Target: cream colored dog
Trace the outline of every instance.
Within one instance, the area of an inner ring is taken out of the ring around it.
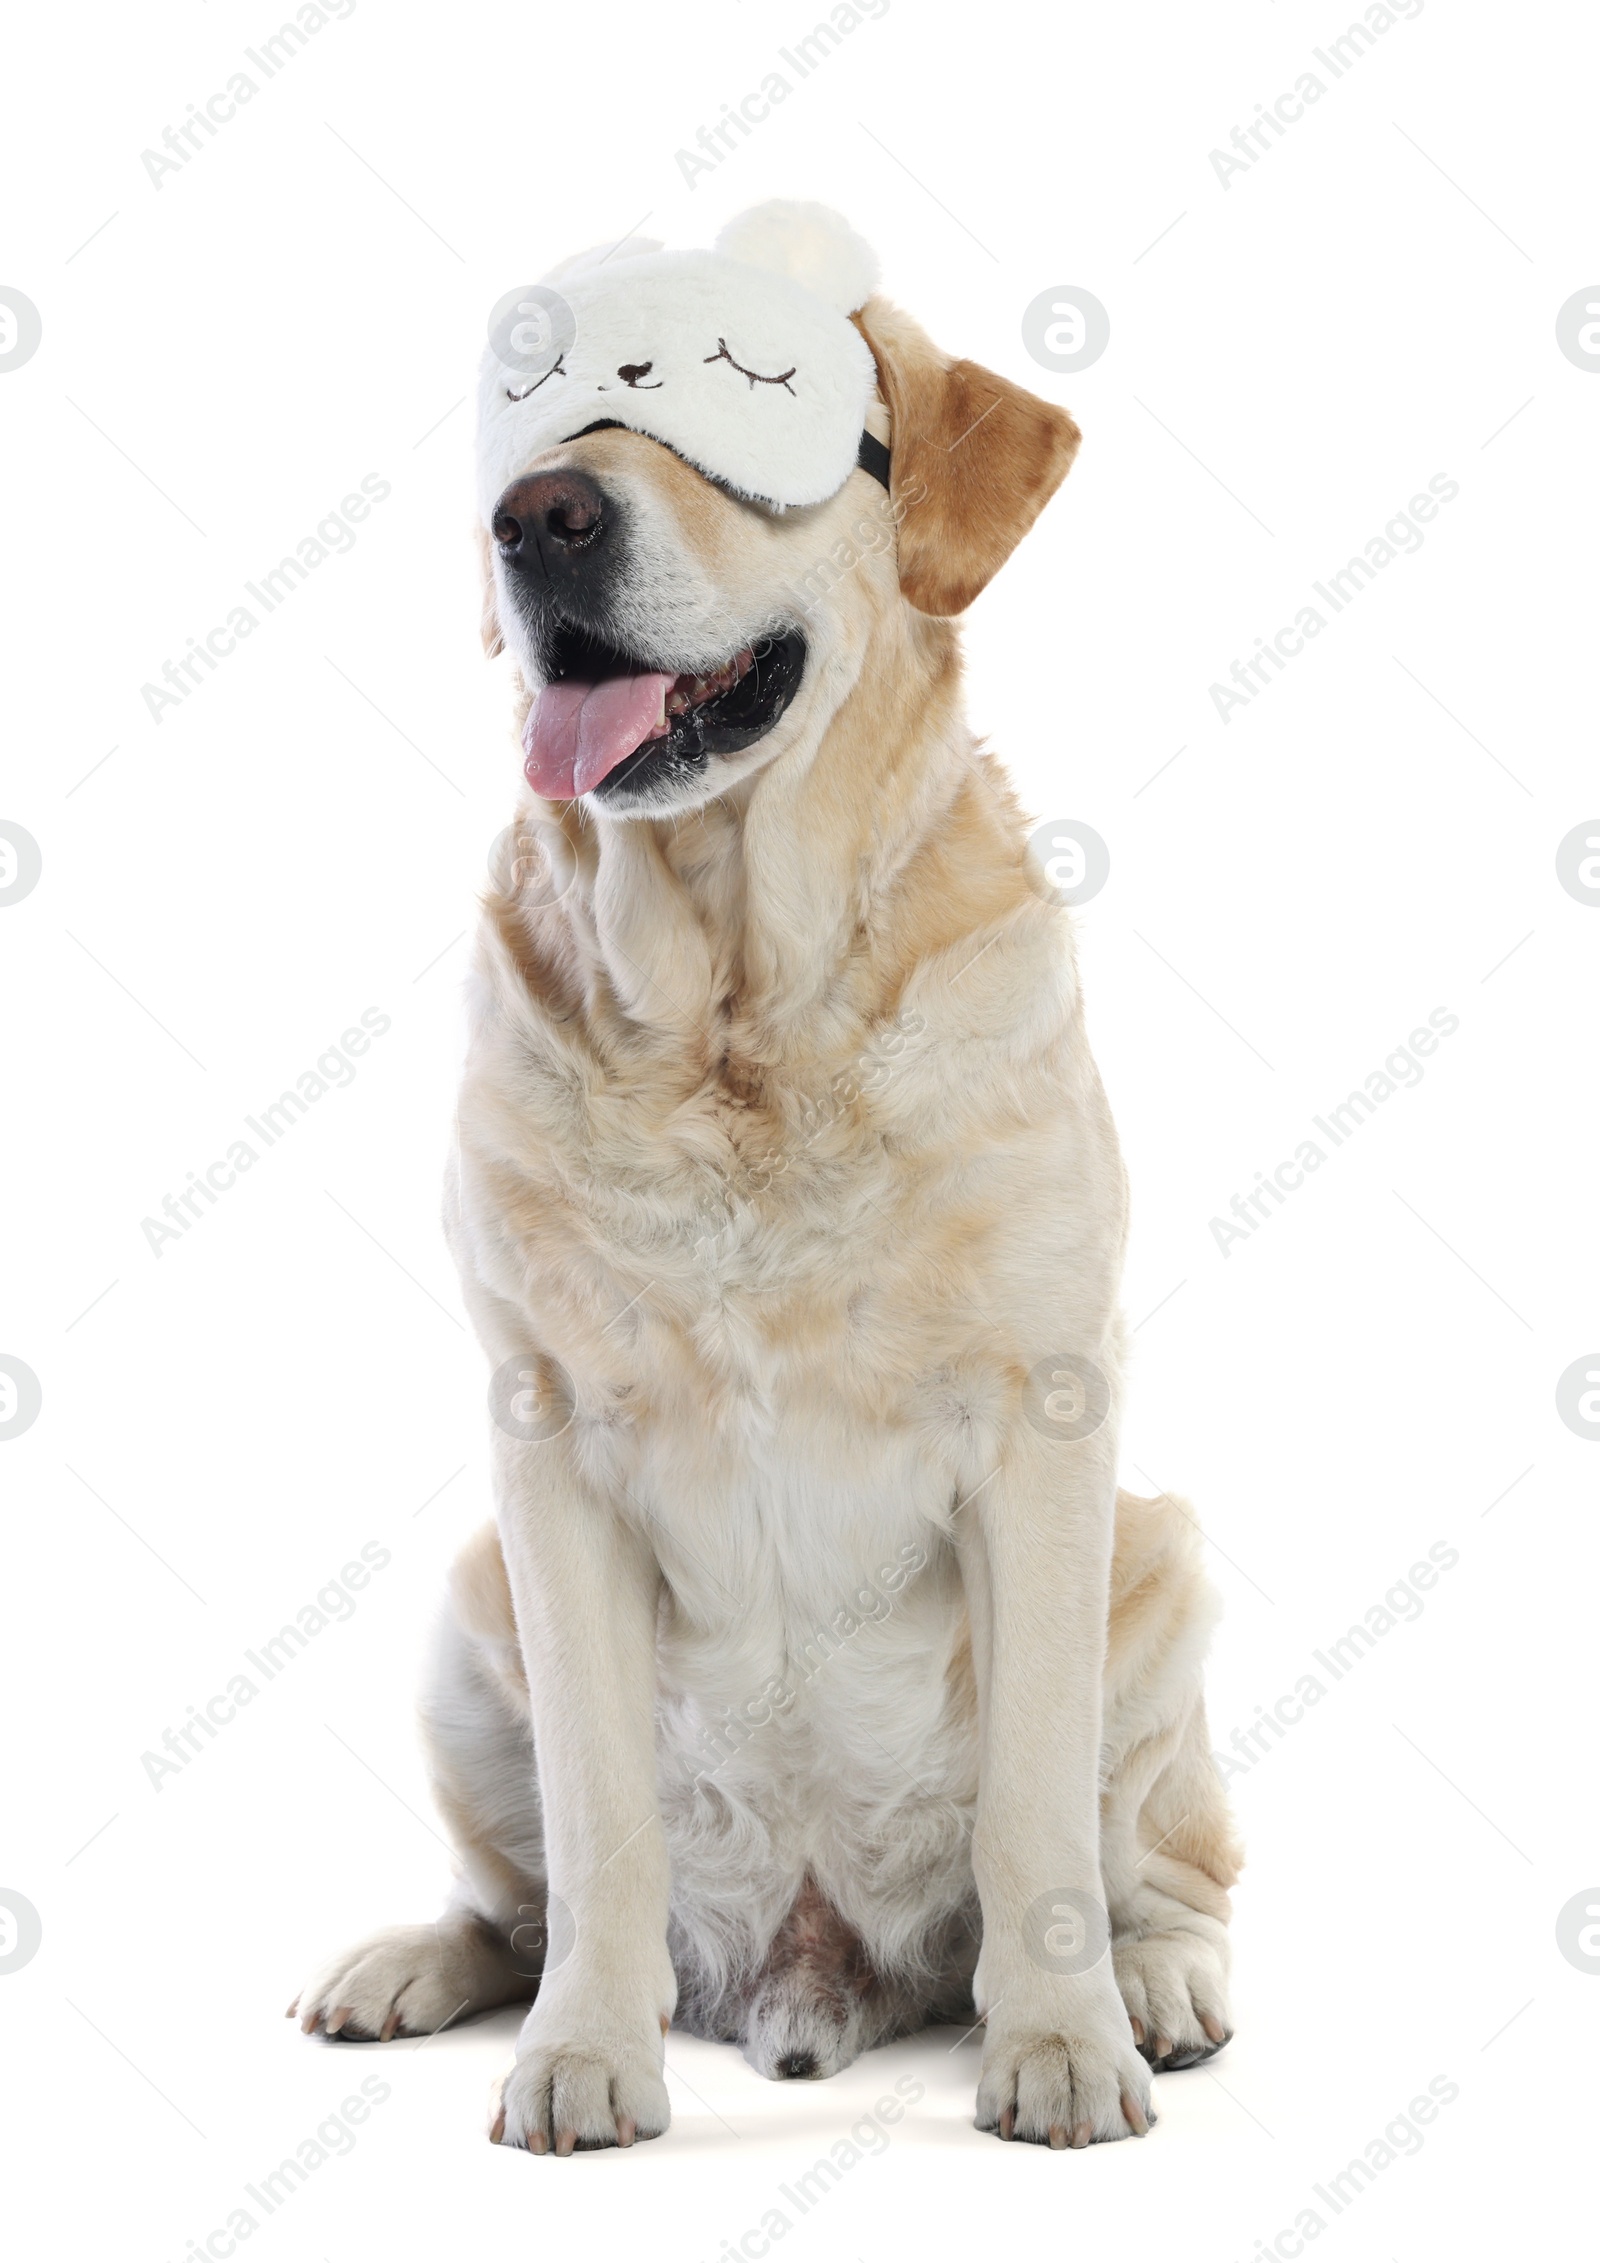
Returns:
[[[858,469],[826,503],[784,511],[732,496],[657,439],[604,422],[520,465],[486,529],[486,639],[516,662],[531,776],[587,761],[592,790],[523,804],[481,926],[448,1230],[494,1379],[496,1518],[458,1562],[424,1709],[435,1788],[462,1870],[444,1918],[382,1933],[322,1969],[298,2000],[304,2026],[348,2039],[429,2033],[472,2009],[534,1997],[493,2111],[493,2136],[538,2153],[628,2143],[667,2128],[667,2027],[738,2042],[768,2076],[819,2076],[932,2019],[985,2022],[978,2126],[1057,2147],[1142,2133],[1152,2119],[1150,2068],[1191,2064],[1227,2040],[1228,1895],[1238,1858],[1206,1736],[1200,1666],[1214,1612],[1188,1511],[1116,1490],[1125,1176],[1086,1035],[1068,917],[1024,852],[1029,822],[965,720],[955,625],[1065,476],[1080,436],[1064,412],[934,346],[877,296],[854,317],[878,370],[870,427],[893,451],[889,491]],[[651,733],[619,764],[594,732],[649,709]]]

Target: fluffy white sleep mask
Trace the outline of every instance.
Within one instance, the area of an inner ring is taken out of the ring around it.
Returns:
[[[876,378],[872,352],[847,316],[866,302],[878,278],[875,256],[838,215],[816,204],[773,202],[751,209],[725,226],[713,250],[668,251],[637,239],[583,253],[552,270],[542,283],[511,294],[496,308],[480,381],[479,497],[486,525],[499,495],[538,453],[599,425],[620,425],[662,442],[701,471],[745,498],[779,506],[814,505],[835,493],[859,462],[887,486],[889,453],[863,429]]]

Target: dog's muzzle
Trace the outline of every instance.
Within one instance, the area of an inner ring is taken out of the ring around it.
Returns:
[[[594,793],[657,801],[675,785],[690,784],[712,756],[740,752],[770,731],[791,702],[803,671],[806,645],[796,631],[758,639],[712,664],[678,669],[621,647],[611,628],[611,596],[626,568],[626,508],[587,471],[571,466],[530,474],[510,484],[494,507],[492,532],[513,599],[531,635],[542,678],[524,728],[525,775],[536,792],[555,801]]]

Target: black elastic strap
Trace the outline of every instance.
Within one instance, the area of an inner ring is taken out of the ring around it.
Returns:
[[[857,466],[866,471],[888,491],[890,487],[891,454],[889,448],[867,430],[863,430],[858,447]]]

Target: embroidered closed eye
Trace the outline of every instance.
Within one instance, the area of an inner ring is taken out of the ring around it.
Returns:
[[[723,359],[748,379],[752,390],[756,384],[781,385],[793,395],[793,387],[788,384],[788,379],[795,374],[797,365],[792,365],[789,370],[776,376],[769,376],[749,370],[737,362],[729,350],[725,339],[719,337],[719,349],[717,353],[703,358],[706,365]]]
[[[569,374],[564,367],[564,352],[557,356],[555,363],[531,384],[520,392],[514,392],[507,388],[505,398],[514,403],[524,400],[537,390],[552,376],[559,374],[564,377]]]

